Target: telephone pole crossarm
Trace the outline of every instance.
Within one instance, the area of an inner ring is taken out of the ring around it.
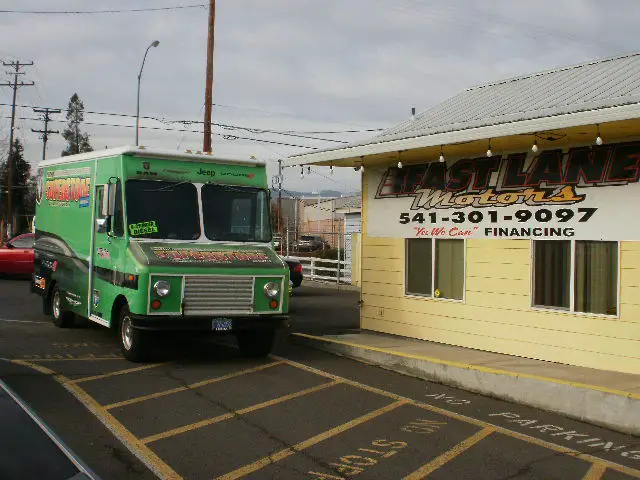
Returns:
[[[32,132],[41,134],[41,137],[43,141],[42,160],[45,160],[46,156],[46,147],[48,140],[50,134],[56,134],[61,133],[57,130],[49,130],[48,125],[51,119],[49,114],[61,113],[61,109],[53,109],[47,108],[41,109],[35,108],[32,110],[36,113],[41,113],[44,124],[44,130],[40,130],[32,129],[31,128]]]

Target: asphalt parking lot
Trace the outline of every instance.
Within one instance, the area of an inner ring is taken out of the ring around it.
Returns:
[[[120,357],[113,334],[99,327],[87,325],[68,330],[55,329],[38,311],[39,305],[29,296],[27,282],[0,281],[0,377],[22,397],[101,478],[342,479],[350,478],[521,479],[617,479],[640,478],[640,439],[543,412],[386,371],[376,367],[291,344],[283,331],[272,357],[259,360],[242,358],[231,343],[209,338],[158,337],[158,360],[148,364],[131,364]],[[302,288],[293,298],[292,329],[311,333],[357,328],[357,292]]]

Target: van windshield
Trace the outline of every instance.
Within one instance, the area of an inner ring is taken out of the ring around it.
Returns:
[[[228,241],[244,241],[267,242],[271,240],[271,230],[269,218],[269,202],[267,192],[262,189],[247,187],[241,187],[207,184],[202,187],[201,192],[205,235],[209,240]]]
[[[197,189],[193,184],[184,182],[137,180],[132,179],[126,182],[126,199],[127,219],[129,234],[132,238],[143,238],[189,240],[197,240],[200,236],[200,226]]]

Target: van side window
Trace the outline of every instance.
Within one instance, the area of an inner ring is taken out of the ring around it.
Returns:
[[[98,185],[96,189],[96,218],[101,220],[106,218],[102,211],[103,210],[102,205],[104,197],[105,187],[104,185]]]
[[[124,235],[124,224],[123,211],[122,190],[121,183],[119,180],[116,185],[116,196],[114,214],[113,220],[114,224],[113,227],[113,231],[114,235],[120,237]]]

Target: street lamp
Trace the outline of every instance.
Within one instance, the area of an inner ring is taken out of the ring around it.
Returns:
[[[144,65],[148,52],[151,47],[156,47],[160,44],[158,40],[154,40],[147,48],[144,55],[143,60],[138,77],[137,94],[137,101],[136,124],[136,139],[135,143],[138,147],[139,131],[139,121],[140,99],[140,89],[141,77]]]

